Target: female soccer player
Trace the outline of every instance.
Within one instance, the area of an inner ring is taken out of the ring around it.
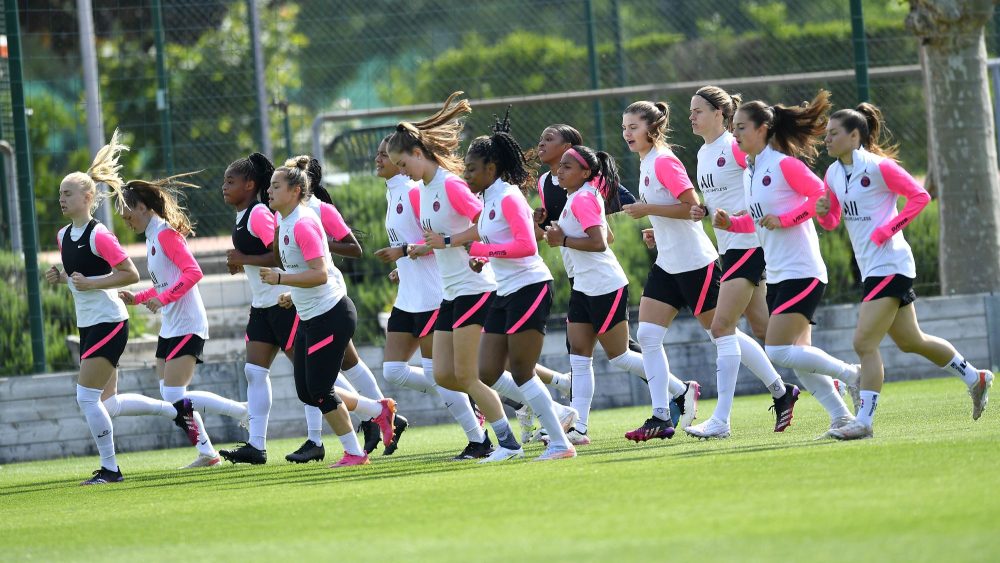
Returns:
[[[767,301],[770,314],[764,348],[774,364],[793,369],[801,382],[827,410],[834,430],[854,420],[834,385],[832,377],[849,382],[858,380],[858,366],[845,363],[810,345],[812,317],[826,286],[826,267],[821,256],[816,231],[811,219],[815,214],[816,201],[823,193],[822,181],[813,174],[803,161],[812,161],[817,154],[818,135],[825,130],[825,116],[830,105],[828,92],[821,91],[808,105],[789,107],[781,105],[770,106],[760,100],[742,104],[734,117],[734,135],[742,151],[747,154],[746,206],[750,213],[731,217],[723,207],[715,211],[713,223],[716,228],[738,233],[756,232],[765,254],[767,285]]]
[[[194,233],[193,225],[173,194],[179,186],[196,187],[179,179],[182,175],[154,181],[133,180],[121,187],[110,186],[115,196],[118,211],[132,231],[145,234],[147,251],[147,266],[153,286],[137,293],[123,290],[118,294],[126,304],[143,304],[154,313],[163,312],[156,354],[156,368],[161,387],[161,394],[166,401],[176,403],[187,397],[195,409],[203,412],[224,415],[243,421],[248,413],[246,405],[205,391],[188,391],[187,387],[193,378],[196,364],[202,363],[201,356],[208,333],[207,317],[197,284],[204,275],[187,246],[185,237]],[[187,468],[209,467],[219,465],[221,459],[212,445],[200,415],[196,412],[193,417],[199,431],[196,446],[200,454]]]
[[[920,354],[943,369],[961,378],[966,384],[973,403],[972,418],[978,420],[987,404],[994,374],[987,370],[977,370],[963,358],[949,342],[922,332],[917,321],[912,287],[916,272],[913,254],[902,233],[903,228],[917,216],[930,200],[930,196],[895,160],[897,146],[882,146],[883,119],[881,111],[873,104],[863,103],[852,109],[843,109],[833,113],[828,124],[825,140],[827,152],[837,160],[828,168],[825,177],[826,192],[817,202],[818,223],[826,229],[833,229],[843,220],[848,231],[863,280],[864,292],[854,339],[854,347],[861,360],[860,398],[855,421],[829,432],[832,437],[845,440],[869,438],[873,436],[873,420],[884,378],[884,369],[879,349],[882,340],[887,333],[902,351]],[[899,196],[906,197],[906,206],[897,213],[896,201]]]
[[[335,390],[334,382],[342,364],[344,353],[356,327],[356,310],[345,290],[343,279],[336,268],[331,266],[332,260],[320,219],[303,201],[310,196],[310,181],[306,171],[310,157],[302,156],[289,160],[273,173],[268,193],[270,205],[275,211],[277,224],[275,251],[279,257],[283,270],[261,268],[260,280],[269,285],[285,285],[291,287],[291,297],[300,319],[294,347],[294,373],[297,393],[303,402],[319,408],[339,438],[345,450],[343,458],[331,467],[339,467],[368,464],[368,455],[363,452],[351,425],[348,410],[353,410],[363,419],[374,418],[382,432],[384,444],[392,444],[395,402],[387,397],[377,401],[362,396],[352,397]]]
[[[99,151],[87,172],[74,172],[64,178],[59,187],[59,202],[61,210],[72,222],[58,231],[57,240],[60,249],[63,271],[54,266],[46,272],[46,280],[52,284],[67,283],[73,296],[80,339],[80,370],[77,387],[77,400],[96,443],[102,464],[83,485],[114,483],[124,480],[116,459],[112,418],[118,416],[157,415],[174,419],[191,436],[197,437],[189,401],[181,401],[177,409],[169,403],[140,395],[117,393],[117,366],[128,340],[128,311],[114,290],[137,282],[140,275],[112,232],[93,218],[93,212],[103,198],[96,189],[96,183],[102,182],[119,189],[123,182],[119,175],[119,153],[129,148],[121,144],[117,129],[109,143]]]
[[[433,376],[433,331],[442,298],[442,283],[436,260],[433,254],[413,259],[408,258],[409,249],[424,243],[419,213],[421,183],[411,180],[400,172],[388,156],[388,136],[378,144],[375,160],[376,174],[386,180],[387,197],[386,225],[390,246],[379,250],[374,255],[383,262],[396,264],[395,275],[399,285],[393,308],[388,321],[383,371],[386,381],[440,398],[468,438],[465,454],[476,450],[487,438],[466,394],[448,389],[437,384]],[[422,369],[411,366],[407,363],[419,347]]]
[[[767,314],[764,286],[760,285],[765,269],[764,255],[755,233],[738,234],[720,230],[716,233],[721,262],[719,295],[711,324],[710,335],[717,347],[717,377],[718,401],[712,416],[703,423],[685,429],[690,435],[701,438],[726,437],[730,432],[729,421],[740,362],[745,363],[767,388],[774,398],[775,432],[782,432],[790,425],[799,391],[797,387],[782,381],[758,343],[737,329],[736,324],[741,314],[746,316],[755,335],[762,339],[766,336]],[[691,206],[691,219],[699,222],[716,208],[739,210],[745,207],[743,179],[747,155],[740,150],[731,132],[733,116],[742,99],[714,86],[705,86],[697,91],[690,101],[690,121],[693,132],[705,140],[698,153],[697,176],[705,205]]]

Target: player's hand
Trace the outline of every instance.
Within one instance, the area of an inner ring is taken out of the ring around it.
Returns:
[[[648,215],[645,203],[634,203],[622,206],[622,211],[634,219],[640,219]]]
[[[540,207],[535,209],[533,215],[534,224],[539,225],[545,221],[547,217],[547,211],[544,207]]]
[[[388,275],[388,279],[394,284],[399,284],[400,280],[399,276],[398,269],[393,269]]]
[[[485,259],[479,258],[474,258],[469,259],[469,266],[473,271],[477,273],[481,273],[484,267],[487,262]]]
[[[158,297],[154,297],[144,302],[144,304],[148,310],[154,313],[158,312],[163,306],[164,306]]]
[[[425,244],[420,245],[410,245],[408,253],[409,258],[416,259],[425,256],[431,252],[432,248]]]
[[[781,227],[781,221],[777,216],[772,214],[768,214],[763,217],[759,222],[760,226],[768,230],[773,230]]]
[[[392,247],[383,248],[375,252],[374,256],[382,262],[385,263],[389,263],[394,262],[406,255],[406,249],[409,245]]]
[[[653,228],[642,229],[642,241],[646,244],[647,248],[653,249],[655,246],[655,236]]]
[[[135,305],[135,296],[132,292],[124,290],[120,290],[118,293],[119,298],[127,305]]]
[[[59,270],[56,266],[53,266],[45,272],[45,278],[47,282],[54,285],[55,284],[63,283],[66,279],[64,273]]]
[[[816,202],[816,212],[818,217],[824,217],[830,212],[831,204],[831,200],[830,195],[828,189]]]
[[[280,277],[280,272],[277,271],[270,268],[261,268],[259,273],[261,281],[266,284],[271,285],[278,285]]]
[[[425,245],[435,249],[445,249],[444,236],[429,229],[424,229],[424,237]]]
[[[563,246],[566,235],[557,222],[553,222],[545,229],[544,238],[548,245],[553,248],[557,248]]]
[[[84,291],[91,290],[96,288],[96,283],[83,275],[79,272],[74,272],[69,278],[76,289],[80,291]]]
[[[700,221],[707,216],[707,207],[703,205],[692,205],[690,209],[690,216],[693,221]]]
[[[716,210],[713,216],[713,227],[724,230],[728,230],[731,226],[731,220],[728,214],[725,210],[720,208]]]
[[[291,294],[288,292],[284,292],[279,295],[277,304],[283,308],[290,309],[294,307],[294,305],[291,298]]]

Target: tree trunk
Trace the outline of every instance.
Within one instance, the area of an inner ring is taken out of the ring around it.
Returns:
[[[920,40],[928,118],[929,177],[938,190],[940,211],[940,248],[939,255],[942,291],[944,295],[996,291],[1000,290],[1000,177],[997,166],[997,150],[986,62],[984,27],[993,14],[994,0],[911,0],[907,26]]]

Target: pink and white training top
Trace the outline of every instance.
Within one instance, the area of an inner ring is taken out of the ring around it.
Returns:
[[[394,307],[407,312],[414,313],[433,311],[439,307],[443,297],[442,282],[434,252],[414,260],[404,256],[395,262],[399,277],[399,284]],[[420,226],[420,188],[423,182],[415,182],[401,174],[387,180],[387,210],[385,223],[391,247],[400,247],[405,248],[407,244],[424,244],[423,232]]]
[[[153,214],[145,230],[147,253],[147,268],[154,286],[136,294],[135,301],[140,304],[156,296],[164,306],[161,310],[162,322],[159,333],[159,337],[170,338],[192,334],[208,340],[208,325],[206,312],[197,284],[203,278],[203,273],[187,245],[185,239],[164,220]]]
[[[718,253],[705,232],[701,222],[695,222],[688,218],[680,219],[648,215],[654,231],[657,250],[656,265],[668,273],[674,274],[701,269],[718,258]],[[644,202],[655,205],[675,205],[681,202],[679,198],[684,192],[694,189],[684,167],[669,148],[655,147],[640,161],[640,197]]]
[[[250,216],[245,227],[250,235],[260,240],[264,247],[270,247],[274,240],[275,222],[274,214],[265,204],[259,204],[236,213],[237,230],[245,214],[249,212]],[[262,282],[259,275],[260,266],[244,265],[244,271],[251,289],[252,299],[251,306],[255,308],[265,308],[277,305],[279,294],[289,291],[288,287],[281,285],[269,285]]]
[[[100,279],[113,274],[113,268],[128,258],[116,237],[102,224],[97,222],[91,230],[87,241],[79,240],[88,229],[88,225],[81,226],[67,225],[58,231],[57,240],[60,250],[66,255],[62,242],[69,228],[69,242],[74,245],[73,251],[87,249],[87,253],[77,252],[77,255],[94,260],[103,260],[112,269],[111,273],[95,276],[85,276],[89,279]],[[67,283],[73,296],[78,327],[83,328],[102,323],[120,322],[129,318],[128,312],[123,301],[118,298],[117,289],[97,289],[82,291],[77,289],[70,278]],[[64,269],[67,264],[64,257]],[[68,275],[74,273],[67,270]]]
[[[823,193],[822,181],[802,162],[777,151],[767,146],[748,167],[744,177],[747,215],[733,217],[730,231],[748,233],[756,231],[765,255],[767,283],[776,283],[791,279],[816,278],[827,284],[827,271],[821,255],[816,230],[811,219],[815,214],[815,202]],[[781,227],[771,230],[763,229],[758,222],[769,213],[780,217]]]
[[[420,219],[422,227],[445,236],[452,236],[470,229],[483,209],[483,203],[470,190],[465,181],[440,166],[433,179],[421,190],[419,199]],[[490,264],[485,264],[480,274],[475,272],[468,265],[469,255],[464,246],[460,245],[434,251],[443,285],[443,298],[450,301],[459,296],[480,294],[495,291],[496,281]]]
[[[697,158],[697,170],[698,182],[710,218],[716,209],[723,209],[730,213],[747,209],[743,183],[744,171],[747,167],[746,154],[741,151],[732,134],[727,131],[714,141],[703,145],[699,150]],[[759,247],[760,243],[755,233],[735,233],[718,229],[716,235],[719,252],[724,253],[732,249],[747,249]]]
[[[328,250],[330,242],[337,242],[343,239],[352,231],[339,211],[334,205],[324,202],[313,196],[306,200],[306,206],[312,210],[320,219]],[[331,258],[328,262],[328,275],[337,279],[339,284],[346,288],[346,284],[342,273],[333,261],[331,252]]]
[[[843,218],[850,237],[856,258],[863,278],[900,274],[913,279],[916,275],[915,261],[910,247],[905,240],[902,231],[930,201],[930,195],[895,160],[875,155],[860,147],[853,152],[850,173],[839,159],[829,166],[825,176],[825,183],[830,195],[831,208],[827,216],[816,219],[826,229],[834,229]],[[908,199],[902,212],[897,212],[896,202],[899,195]]]
[[[342,275],[333,264],[322,222],[317,214],[304,204],[300,204],[286,217],[282,217],[280,213],[275,213],[278,224],[278,238],[279,252],[283,270],[290,274],[298,274],[309,270],[307,261],[322,257],[327,267],[328,277],[324,284],[310,288],[290,287],[291,298],[301,319],[308,320],[323,314],[333,308],[346,294],[346,290]]]
[[[549,270],[539,255],[533,227],[533,211],[519,188],[498,179],[483,192],[484,207],[478,219],[478,233],[481,242],[473,242],[469,252],[471,256],[491,259],[497,282],[497,295],[506,296],[524,287],[553,279]]]
[[[603,252],[588,252],[565,247],[560,248],[566,269],[574,272],[573,289],[589,296],[594,297],[613,292],[628,284],[628,280],[609,244]],[[587,238],[586,229],[596,226],[603,226],[606,234],[608,228],[604,212],[603,198],[592,184],[588,182],[567,197],[567,201],[558,221],[558,225],[567,237],[576,238]]]

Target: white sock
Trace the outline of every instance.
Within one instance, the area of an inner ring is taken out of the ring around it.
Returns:
[[[572,396],[571,405],[579,414],[579,420],[575,426],[579,431],[585,433],[588,427],[589,416],[594,394],[595,380],[592,357],[570,354],[570,360],[572,379]]]
[[[509,372],[504,371],[492,387],[501,396],[523,404],[527,402],[523,394]]]
[[[207,414],[217,414],[231,418],[242,419],[247,415],[248,411],[246,404],[229,399],[207,391],[188,391],[184,394],[192,401],[192,406],[200,412]]]
[[[609,363],[618,369],[645,380],[647,379],[646,371],[642,356],[643,355],[628,349],[625,353],[614,358],[609,358]]]
[[[383,362],[383,376],[386,381],[394,385],[411,389],[424,393],[428,393],[432,394],[436,393],[436,385],[433,381],[428,379],[422,369],[411,366],[406,362]]]
[[[860,376],[860,372],[857,365],[849,364],[840,360],[813,346],[774,346],[766,345],[765,350],[767,355],[775,365],[826,375],[856,385]]]
[[[244,369],[248,384],[247,389],[247,406],[249,413],[249,444],[260,450],[266,450],[266,436],[270,409],[272,405],[272,391],[268,368],[247,363]]]
[[[120,416],[140,416],[145,415],[162,416],[173,419],[177,416],[176,410],[171,403],[162,400],[158,400],[142,395],[130,393],[113,395],[103,402],[106,410],[112,418]]]
[[[737,329],[735,335],[738,341],[741,361],[771,392],[773,397],[778,398],[784,395],[785,391],[783,382],[764,350],[756,340]]]
[[[186,386],[167,386],[161,382],[161,395],[164,400],[172,404],[184,398],[186,390]]]
[[[304,405],[305,416],[307,424],[308,439],[313,442],[318,446],[323,444],[322,436],[323,420],[322,413],[319,408],[309,405]]]
[[[78,405],[83,413],[99,453],[102,467],[114,471],[119,469],[116,459],[111,418],[100,399],[103,389],[95,389],[77,385],[76,393]]]
[[[337,435],[346,453],[357,456],[363,456],[365,455],[362,449],[356,434],[352,431],[342,435]]]
[[[717,379],[718,401],[712,416],[718,420],[729,423],[741,359],[741,347],[737,335],[728,335],[715,338],[717,348]]]
[[[843,417],[850,417],[851,414],[839,393],[834,386],[832,378],[822,374],[807,372],[798,369],[794,369],[796,375],[805,387],[827,411],[830,417],[831,421]]]
[[[856,417],[858,421],[868,427],[872,427],[874,414],[878,404],[878,400],[880,393],[874,391],[864,390],[860,390],[861,404]]]
[[[552,388],[557,390],[565,394],[569,394],[571,391],[571,384],[572,378],[570,373],[553,373],[551,380],[547,385]]]
[[[363,421],[377,417],[382,411],[382,405],[376,401],[360,395],[359,394],[356,408],[352,412],[356,414]]]
[[[527,403],[537,416],[548,433],[552,444],[561,449],[569,449],[570,445],[554,410],[554,405],[548,390],[537,377],[533,377],[519,388]]]
[[[965,382],[967,386],[971,386],[977,382],[979,378],[979,374],[977,369],[964,359],[961,354],[956,353],[955,357],[949,363],[941,368],[958,376]]]
[[[640,322],[637,333],[637,340],[642,350],[641,358],[650,394],[653,415],[662,420],[670,420],[669,407],[669,363],[662,343],[668,329],[654,323]],[[617,358],[610,361],[615,366]],[[636,353],[629,351],[622,356]]]
[[[359,391],[360,395],[376,400],[380,400],[384,398],[373,374],[364,361],[359,359],[358,364],[351,368],[341,370],[351,384]]]

